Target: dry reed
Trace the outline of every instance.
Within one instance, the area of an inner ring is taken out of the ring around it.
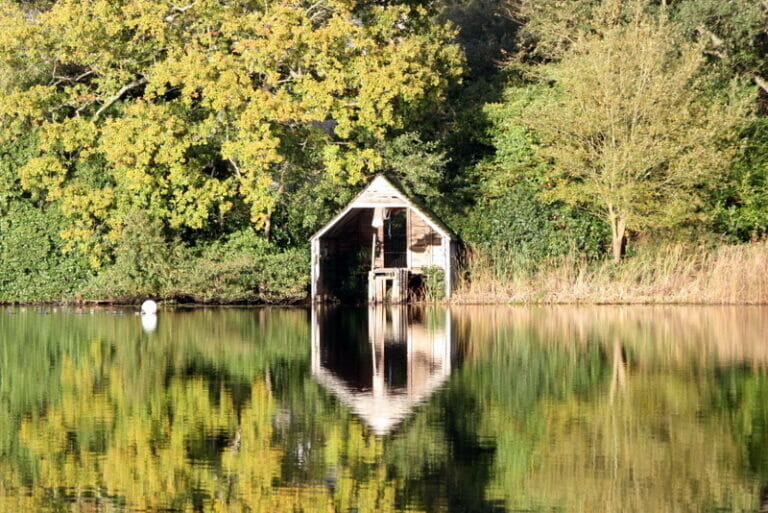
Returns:
[[[631,257],[618,264],[610,261],[591,263],[567,257],[542,263],[532,272],[505,270],[502,276],[492,261],[478,252],[468,252],[452,302],[462,304],[525,303],[543,303],[558,304],[589,303],[593,304],[616,303],[768,304],[768,240],[737,245],[723,245],[715,248],[691,247],[680,244],[669,245]]]

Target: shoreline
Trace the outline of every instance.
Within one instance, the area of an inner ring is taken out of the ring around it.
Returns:
[[[407,302],[398,304],[384,303],[388,306],[431,306],[454,307],[500,307],[505,306],[514,307],[599,306],[702,306],[755,307],[768,306],[767,301],[745,301],[733,302],[723,301],[645,300],[586,300],[564,301],[537,301],[505,300],[500,298],[496,300],[472,300],[464,299],[427,302],[421,301]],[[178,308],[245,308],[268,307],[293,307],[308,308],[313,306],[312,301],[270,302],[181,302],[150,297],[160,305]],[[59,300],[23,302],[0,302],[0,307],[78,307],[82,308],[119,306],[124,307],[139,306],[146,297],[139,300],[87,300],[73,301]],[[366,303],[322,303],[323,306],[357,307],[361,308],[371,306]]]

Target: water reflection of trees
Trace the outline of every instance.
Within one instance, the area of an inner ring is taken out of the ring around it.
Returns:
[[[153,334],[144,334],[136,317],[115,315],[41,315],[33,311],[0,317],[0,412],[0,511],[107,511],[176,509],[182,511],[486,511],[510,509],[585,511],[650,511],[755,510],[768,473],[768,388],[765,308],[566,308],[459,309],[452,312],[460,365],[454,365],[447,387],[424,401],[388,436],[377,436],[360,418],[312,379],[309,313],[303,310],[227,310],[166,314]],[[338,330],[339,336],[356,336],[362,325],[352,314]]]
[[[0,325],[4,339],[13,342],[2,356],[3,378],[0,398],[11,411],[2,417],[4,439],[0,441],[0,509],[4,511],[120,511],[124,510],[235,511],[393,511],[400,508],[405,482],[385,458],[386,440],[375,435],[311,381],[308,312],[300,310],[208,311],[163,316],[155,333],[145,335],[136,319],[118,315],[44,316],[30,310]],[[27,379],[28,362],[43,362],[45,378],[39,389],[20,396],[12,393],[14,386]]]
[[[467,344],[468,352],[484,350],[484,343],[472,343],[495,338],[501,329],[506,336],[533,338],[540,343],[576,350],[596,341],[611,343],[615,338],[642,351],[643,359],[637,363],[649,365],[655,362],[667,366],[684,363],[725,365],[730,362],[758,367],[768,365],[768,344],[764,343],[768,327],[768,316],[765,308],[724,306],[720,307],[642,306],[555,306],[551,307],[509,308],[464,308],[456,311],[457,322],[466,328],[471,327],[474,338],[461,337]]]
[[[764,333],[768,323],[765,309],[752,308],[672,307],[511,308],[457,311],[457,321],[468,359],[459,378],[483,400],[481,431],[494,443],[494,481],[488,488],[489,494],[515,508],[560,507],[575,511],[696,511],[717,509],[754,510],[760,494],[760,484],[766,482],[766,408],[761,399],[768,390],[765,372],[768,354]],[[495,389],[489,386],[507,376],[504,386]]]

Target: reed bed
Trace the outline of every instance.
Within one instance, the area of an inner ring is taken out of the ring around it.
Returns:
[[[664,303],[717,304],[768,304],[768,240],[737,245],[724,245],[712,248],[703,246],[693,247],[680,244],[671,244],[646,250],[619,263],[608,261],[594,263],[568,257],[538,263],[534,268],[514,262],[514,255],[506,256],[507,262],[500,262],[477,251],[468,250],[452,302],[460,304],[526,303],[565,304],[589,303],[593,304]]]

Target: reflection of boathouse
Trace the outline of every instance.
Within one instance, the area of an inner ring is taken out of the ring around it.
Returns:
[[[367,309],[367,319],[364,310],[314,308],[312,334],[312,373],[316,380],[354,411],[378,434],[387,434],[416,407],[430,396],[451,375],[452,333],[449,310],[407,308],[402,306],[390,308],[379,307]]]
[[[419,283],[426,269],[431,268],[444,274],[445,296],[450,297],[453,286],[457,243],[454,233],[423,205],[407,194],[396,181],[379,175],[341,212],[311,238],[312,260],[311,296],[313,301],[323,301],[331,299],[361,299],[366,289],[369,302],[403,302],[407,300],[409,291]]]

